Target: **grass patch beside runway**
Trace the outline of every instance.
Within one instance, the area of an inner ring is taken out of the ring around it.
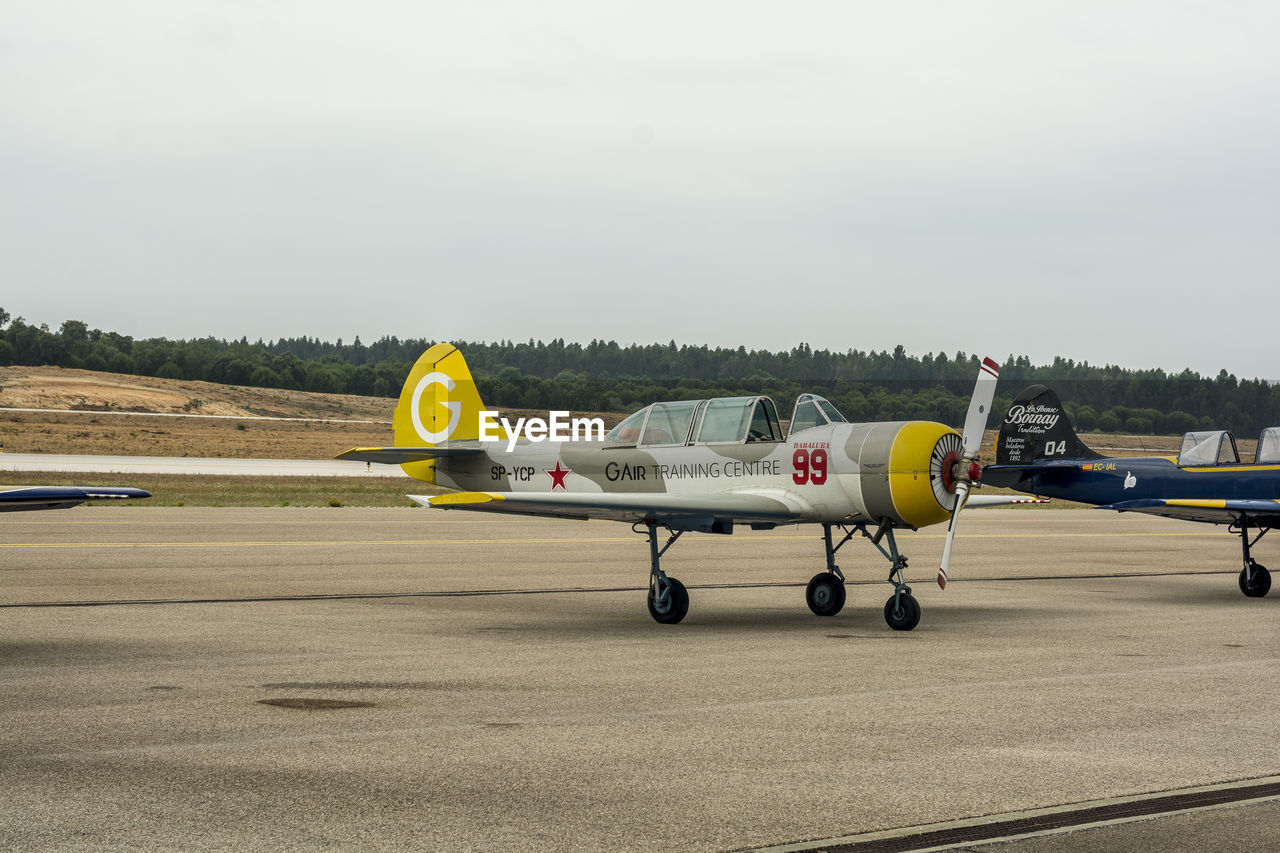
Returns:
[[[394,507],[415,506],[406,494],[438,494],[446,490],[410,479],[355,477],[270,477],[149,474],[131,475],[9,472],[1,477],[3,488],[33,485],[96,485],[108,483],[145,489],[154,495],[150,499],[128,502],[89,502],[89,505],[109,505],[117,507],[162,506],[249,507],[262,506],[321,506]]]

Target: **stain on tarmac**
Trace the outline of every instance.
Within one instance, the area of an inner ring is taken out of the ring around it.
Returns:
[[[284,697],[270,699],[258,700],[258,704],[297,710],[331,710],[376,707],[376,703],[365,701],[332,699],[309,697]]]

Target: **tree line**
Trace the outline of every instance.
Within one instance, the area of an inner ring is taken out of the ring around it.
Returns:
[[[767,394],[778,403],[784,418],[798,393],[822,393],[853,421],[927,419],[957,425],[963,421],[980,358],[963,352],[910,356],[901,345],[893,351],[815,350],[803,343],[787,352],[669,344],[627,345],[597,339],[585,344],[556,339],[549,341],[459,342],[486,404],[496,408],[555,409],[598,412],[628,412],[655,400]],[[223,384],[388,397],[396,397],[415,360],[434,340],[384,337],[371,344],[322,341],[311,337],[258,340],[135,338],[67,319],[56,332],[0,310],[0,365],[47,365],[167,378],[211,381]],[[1190,371],[1134,370],[1057,358],[1050,364],[1034,366],[1026,356],[1010,356],[1003,363],[996,411],[1003,411],[1016,393],[1029,384],[1042,383],[1057,390],[1078,429],[1141,434],[1176,434],[1195,429],[1228,428],[1243,437],[1253,437],[1265,426],[1280,425],[1280,387],[1261,380],[1239,380],[1224,370],[1212,378]]]

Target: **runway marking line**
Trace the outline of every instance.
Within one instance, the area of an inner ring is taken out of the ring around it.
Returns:
[[[750,849],[755,853],[803,853],[820,850],[829,853],[912,853],[970,849],[974,846],[1032,838],[1264,802],[1280,800],[1280,776],[1266,776],[1226,783],[1147,793],[1128,797],[1111,798],[962,820],[865,833],[821,840]]]
[[[274,602],[331,601],[406,598],[448,598],[645,592],[648,585],[633,586],[488,589],[417,591],[307,593],[229,597],[201,597],[150,599],[109,599],[18,602],[0,603],[0,609],[17,609],[143,605],[228,604]],[[1233,574],[1235,571],[1193,570],[1178,572],[1060,575],[1019,577],[976,577],[964,579],[956,583],[1010,582],[1059,580],[1107,580]],[[689,590],[735,590],[777,588],[803,588],[807,584],[797,581],[759,581],[759,582],[687,584]],[[846,586],[882,586],[884,581],[865,579],[848,579]]]
[[[153,542],[149,541],[46,543],[0,543],[0,550],[36,549],[125,548],[197,548],[220,547],[371,547],[433,546],[501,544],[567,544],[645,542],[644,538],[637,535],[618,537],[571,537],[476,539],[413,539],[407,540],[245,541],[235,540],[208,542]],[[1160,537],[1210,537],[1214,533],[1177,532],[1173,533],[1060,533],[1038,534],[966,534],[964,538],[975,539],[1119,538]],[[762,541],[819,541],[817,536],[751,536],[752,545],[757,545]],[[728,540],[707,538],[687,540],[702,544],[734,545]],[[943,539],[946,534],[918,534],[912,539]]]

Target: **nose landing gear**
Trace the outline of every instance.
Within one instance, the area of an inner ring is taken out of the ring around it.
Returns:
[[[1238,579],[1239,588],[1246,597],[1263,597],[1267,595],[1271,587],[1270,571],[1250,557],[1250,550],[1271,528],[1260,526],[1258,535],[1250,542],[1248,522],[1243,521],[1231,528],[1234,533],[1238,530],[1241,537],[1243,556],[1243,566]]]
[[[886,623],[895,630],[912,630],[919,624],[921,608],[905,581],[904,572],[907,566],[907,558],[898,552],[891,523],[885,518],[874,534],[869,532],[865,521],[849,525],[823,523],[827,571],[812,578],[806,591],[806,600],[811,611],[818,615],[829,616],[839,612],[845,602],[844,577],[834,560],[835,552],[858,533],[869,540],[891,563],[889,582],[895,586],[894,593],[886,603],[884,612]],[[838,527],[844,534],[843,539],[832,545],[832,527]],[[887,548],[880,544],[886,539]]]

